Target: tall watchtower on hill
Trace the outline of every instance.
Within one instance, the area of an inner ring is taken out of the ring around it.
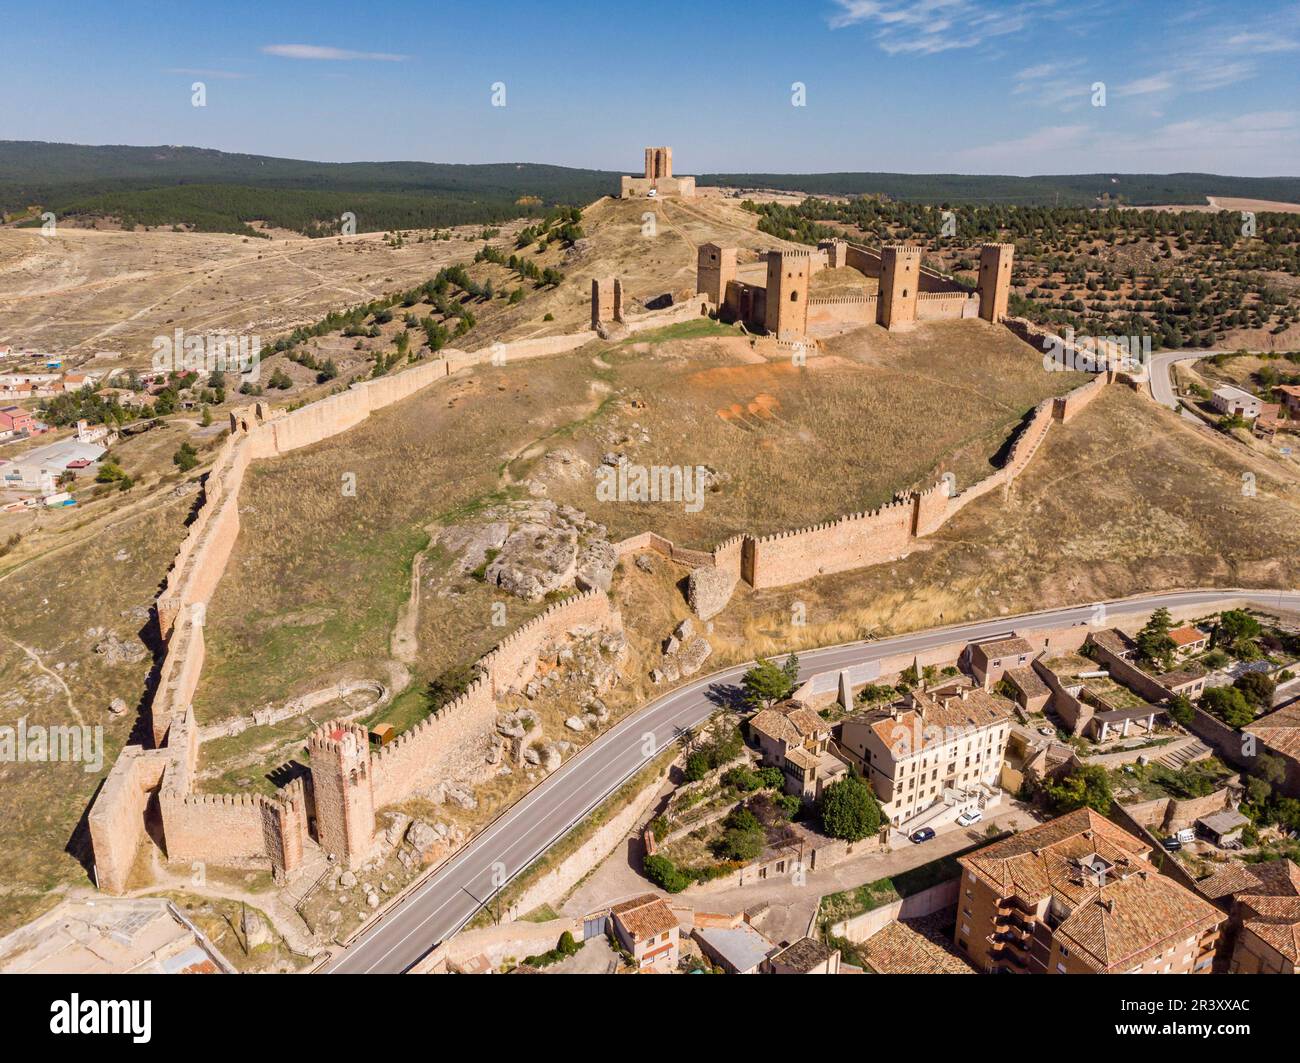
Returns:
[[[909,329],[916,321],[917,294],[920,282],[921,253],[919,248],[898,244],[892,244],[881,247],[881,262],[880,287],[877,308],[877,322],[890,330]]]
[[[1007,316],[1011,281],[1014,245],[1009,243],[985,244],[981,250],[979,277],[977,287],[979,296],[979,313],[981,318],[994,323],[1000,322]]]
[[[322,849],[353,870],[370,857],[374,842],[374,810],[369,743],[366,729],[353,723],[329,722],[313,732],[308,742],[318,838]]]
[[[767,252],[767,277],[764,320],[765,328],[779,339],[800,339],[807,333],[809,287],[812,270],[812,252],[808,250],[783,250]]]

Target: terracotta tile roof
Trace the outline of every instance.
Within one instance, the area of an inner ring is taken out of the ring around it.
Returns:
[[[789,702],[758,712],[750,721],[750,728],[775,741],[783,742],[791,746],[801,745],[806,738],[829,731],[829,724],[814,711],[796,702]]]
[[[977,647],[988,661],[1008,656],[1029,655],[1035,651],[1029,642],[1022,637],[1016,636],[1014,637],[983,643],[976,643]]]
[[[1091,633],[1089,637],[1090,641],[1120,656],[1131,652],[1135,649],[1135,645],[1131,639],[1120,630],[1112,628]]]
[[[1089,955],[1099,970],[1124,971],[1156,957],[1166,950],[1170,940],[1200,935],[1225,920],[1224,914],[1191,891],[1159,873],[1152,867],[1095,890],[1095,895],[1078,906],[1055,930],[1056,936]]]
[[[825,963],[833,954],[835,950],[819,940],[809,937],[803,937],[771,957],[771,963],[791,967],[801,973],[805,973]]]
[[[1179,648],[1187,646],[1206,639],[1207,635],[1194,626],[1188,625],[1169,630],[1169,636]]]
[[[1300,759],[1300,702],[1283,708],[1264,716],[1243,728],[1245,732],[1255,735],[1261,743],[1271,750],[1294,759]]]
[[[1240,893],[1260,893],[1262,883],[1249,866],[1238,862],[1232,862],[1221,867],[1209,875],[1197,880],[1196,888],[1202,895],[1212,900],[1217,900]]]
[[[1031,665],[1008,670],[1006,674],[1013,684],[1029,699],[1037,697],[1050,695],[1050,689],[1037,673]]]
[[[1255,895],[1290,896],[1300,896],[1300,868],[1293,860],[1281,858],[1250,865],[1251,872],[1261,883],[1260,887],[1249,891]]]
[[[869,938],[861,947],[871,968],[880,974],[972,974],[977,973],[970,963],[955,953],[950,946],[921,931],[912,921],[906,922],[892,921]]]
[[[1242,906],[1242,925],[1274,948],[1293,964],[1300,963],[1300,896],[1245,896],[1239,899]]]
[[[1296,398],[1300,398],[1300,386],[1294,385],[1277,385],[1273,390]]]
[[[963,867],[987,883],[999,897],[1017,897],[1032,907],[1049,896],[1071,911],[1053,932],[1100,970],[1126,970],[1159,953],[1170,938],[1198,935],[1226,918],[1212,904],[1158,873],[1146,858],[1151,847],[1092,810],[1084,808],[958,859]],[[1107,871],[1100,881],[1080,867],[1101,858]]]
[[[611,907],[611,914],[636,943],[680,927],[678,920],[665,900],[653,894],[646,894]]]
[[[894,757],[908,756],[926,749],[946,744],[965,733],[995,725],[1010,719],[1014,712],[1012,701],[980,688],[974,688],[957,695],[942,698],[920,691],[914,691],[911,696],[913,707],[898,713],[897,718],[885,716],[871,724],[872,729]]]

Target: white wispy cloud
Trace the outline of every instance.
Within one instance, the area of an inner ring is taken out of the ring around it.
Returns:
[[[1232,116],[1207,116],[1153,125],[1138,131],[1118,134],[1111,129],[1080,124],[1046,126],[1021,137],[972,146],[952,154],[960,165],[978,167],[987,172],[1047,174],[1077,172],[1166,172],[1172,169],[1235,173],[1252,172],[1257,175],[1295,172],[1300,154],[1300,111],[1279,110],[1250,112]],[[1240,165],[1248,158],[1250,167]]]
[[[1050,5],[1051,0],[1028,0],[1012,5],[988,3],[981,0],[834,0],[838,11],[829,18],[832,30],[862,25],[874,29],[873,39],[882,50],[891,55],[906,54],[932,55],[951,50],[977,47],[992,39],[1021,31],[1028,25],[1034,13]]]
[[[395,62],[405,61],[409,56],[390,53],[355,51],[325,46],[302,44],[274,44],[262,46],[261,51],[266,54],[281,57],[300,60],[335,61],[372,61]]]

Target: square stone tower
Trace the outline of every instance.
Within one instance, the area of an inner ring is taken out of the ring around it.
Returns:
[[[672,178],[672,147],[646,147],[645,152],[645,179]]]
[[[847,242],[839,238],[831,238],[831,239],[819,241],[818,246],[819,251],[825,251],[828,269],[844,268],[847,264]]]
[[[919,248],[898,244],[882,246],[880,286],[877,308],[877,322],[890,330],[904,330],[913,326],[916,320],[917,296],[920,280],[921,253]]]
[[[981,318],[994,323],[1000,322],[1007,316],[1010,291],[1014,245],[1009,243],[983,244],[981,251],[979,277],[977,286],[979,297],[979,313]]]
[[[323,725],[311,734],[308,742],[318,838],[321,848],[352,870],[368,860],[373,849],[375,824],[369,743],[366,729],[357,724],[334,721]]]
[[[800,339],[807,333],[809,283],[812,271],[812,252],[805,249],[767,252],[767,276],[764,326],[779,339]]]
[[[592,330],[598,330],[602,324],[609,322],[623,323],[623,296],[620,278],[597,278],[592,280],[592,307],[591,326]]]
[[[736,279],[737,265],[737,249],[733,247],[724,248],[712,243],[706,243],[699,248],[697,258],[697,292],[706,295],[712,303],[721,306],[725,301],[728,282]]]

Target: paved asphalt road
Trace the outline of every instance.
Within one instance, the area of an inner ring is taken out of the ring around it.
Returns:
[[[747,667],[743,665],[696,680],[661,697],[610,729],[529,793],[442,868],[381,918],[323,969],[328,973],[399,973],[407,969],[441,941],[456,933],[501,886],[528,866],[666,746],[715,712],[718,692],[736,684]],[[1096,605],[1088,605],[954,626],[890,638],[800,653],[801,677],[958,641],[982,640],[1015,630],[1035,630],[1089,623]],[[1162,606],[1213,606],[1228,599],[1247,597],[1260,604],[1300,609],[1300,591],[1280,592],[1206,590],[1156,594],[1106,603],[1109,621],[1122,614],[1145,613]]]

